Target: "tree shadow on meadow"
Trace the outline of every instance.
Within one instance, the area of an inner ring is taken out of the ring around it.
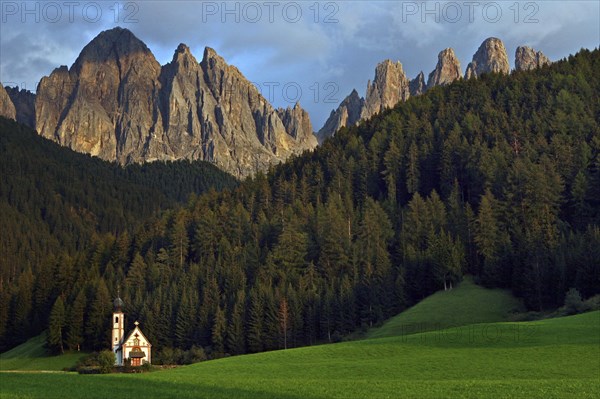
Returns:
[[[83,398],[87,399],[104,398],[118,395],[120,397],[175,398],[267,398],[275,396],[280,399],[293,399],[318,398],[305,394],[294,394],[264,390],[214,386],[209,384],[195,383],[179,381],[177,376],[173,376],[173,381],[153,380],[140,375],[81,375],[75,374],[1,373],[0,378],[0,398],[42,398],[46,399]]]

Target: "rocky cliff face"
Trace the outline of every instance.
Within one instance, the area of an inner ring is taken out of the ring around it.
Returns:
[[[15,107],[10,98],[5,88],[0,84],[0,115],[7,118],[16,120],[16,112]]]
[[[472,61],[468,66],[466,70],[465,77],[467,79],[479,76],[484,73],[501,73],[508,74],[510,70],[507,53],[503,42],[499,39],[491,37],[485,40],[474,55]]]
[[[536,51],[530,47],[526,46],[521,46],[516,49],[515,58],[515,70],[530,70],[542,67],[551,63],[549,59],[540,51]]]
[[[128,30],[117,28],[101,33],[85,47],[71,68],[61,67],[40,81],[36,98],[36,126],[39,133],[77,151],[89,153],[107,160],[115,160],[123,164],[158,160],[197,159],[209,161],[240,178],[267,168],[270,163],[283,161],[291,154],[314,148],[316,142],[308,115],[298,106],[279,114],[237,68],[228,65],[214,50],[207,48],[199,64],[186,45],[180,44],[170,63],[161,67],[147,47]],[[280,116],[287,117],[285,125]]]
[[[363,119],[369,118],[387,108],[391,108],[401,101],[407,100],[410,95],[409,86],[409,82],[403,70],[402,64],[398,61],[394,63],[390,60],[386,60],[377,65],[373,82],[368,82],[364,106],[361,115]]]
[[[228,165],[225,169],[239,176],[247,175],[246,170],[265,170],[270,163],[282,161],[292,154],[299,153],[316,145],[316,140],[309,136],[313,134],[311,126],[308,133],[299,128],[295,130],[295,137],[287,131],[277,112],[259,92],[256,87],[245,78],[237,68],[227,65],[224,60],[208,47],[201,63],[205,81],[215,105],[210,116],[205,131],[224,140],[233,156],[227,159]],[[302,116],[302,111],[298,105],[296,115]]]
[[[299,103],[296,103],[294,107],[281,108],[277,109],[277,114],[283,123],[287,133],[307,148],[311,148],[317,145],[317,140],[314,134],[313,127],[308,112],[301,108]]]
[[[411,96],[415,96],[424,93],[427,87],[425,83],[424,77],[424,73],[421,71],[414,79],[410,81],[409,86],[410,97]]]
[[[434,86],[442,85],[446,85],[462,77],[461,65],[452,48],[448,48],[441,51],[438,55],[438,61],[435,69],[429,74],[428,78],[427,87],[428,89]]]
[[[61,67],[39,82],[36,99],[36,126],[39,133],[77,151],[124,163],[140,158],[152,127],[160,66],[148,48],[128,30],[117,28],[102,33],[85,47],[71,68]]]
[[[20,123],[32,128],[35,129],[35,94],[27,90],[23,89],[20,90],[16,87],[11,88],[7,86],[6,90],[16,110],[16,120]]]
[[[214,154],[215,140],[202,141],[202,124],[211,119],[205,114],[205,110],[214,108],[214,103],[205,104],[202,100],[208,97],[212,98],[203,78],[203,73],[198,62],[187,46],[180,44],[173,55],[172,61],[161,68],[159,79],[160,92],[155,106],[156,114],[144,157],[145,161],[164,160],[173,160],[181,158],[214,160]]]
[[[353,90],[341,103],[336,110],[332,110],[330,115],[323,126],[317,134],[318,142],[322,143],[325,139],[334,135],[336,131],[342,127],[355,125],[360,120],[362,111],[364,104],[364,99],[360,97],[356,90]]]

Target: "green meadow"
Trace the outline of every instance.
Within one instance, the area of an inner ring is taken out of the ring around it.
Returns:
[[[45,339],[45,334],[41,334],[14,348],[4,353],[0,354],[0,371],[13,370],[34,370],[59,371],[72,366],[82,357],[86,355],[85,353],[69,353],[59,356],[48,356],[44,347]]]
[[[395,336],[442,329],[479,323],[506,321],[512,312],[523,310],[523,305],[508,290],[498,289],[487,289],[475,284],[470,276],[466,276],[459,286],[454,289],[446,291],[439,291],[426,298],[411,308],[390,319],[380,327],[372,329],[367,332],[367,338],[378,338]]]
[[[517,301],[504,291],[486,290],[467,281],[460,288],[436,294],[369,334],[369,339],[226,358],[163,371],[141,374],[92,375],[6,372],[0,373],[0,395],[2,399],[27,398],[97,398],[138,396],[152,398],[338,398],[579,398],[600,398],[600,311],[566,317],[530,322],[480,322],[469,324],[465,314],[484,319],[506,319],[509,310],[519,305]],[[442,323],[446,314],[442,302],[455,301],[451,308],[481,305],[488,310],[459,312],[445,322],[455,327],[445,328]],[[408,331],[400,326],[405,323],[424,323],[431,320],[443,328],[425,332]],[[482,302],[472,301],[469,291]]]

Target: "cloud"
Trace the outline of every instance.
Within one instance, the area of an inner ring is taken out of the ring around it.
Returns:
[[[66,7],[67,2],[51,2],[64,8],[60,21],[51,22],[53,15],[45,2],[2,2],[2,22],[0,26],[0,81],[23,83],[31,90],[42,76],[49,74],[55,66],[72,64],[83,47],[101,31],[118,25],[131,30],[147,44],[161,64],[169,62],[177,45],[182,42],[187,44],[200,61],[205,46],[214,47],[229,63],[238,67],[250,80],[259,83],[276,82],[280,85],[273,102],[278,106],[290,105],[281,90],[285,84],[294,83],[302,88],[301,103],[310,113],[314,126],[317,131],[331,111],[354,88],[364,95],[367,80],[372,78],[376,64],[385,59],[400,60],[410,79],[422,70],[427,74],[435,67],[438,52],[447,47],[453,47],[464,69],[482,41],[489,36],[497,36],[505,42],[511,62],[517,45],[526,44],[542,50],[552,59],[562,58],[582,47],[597,48],[600,34],[600,4],[591,1],[559,2],[523,2],[479,1],[477,7],[470,10],[465,2],[399,1],[244,2],[180,1],[79,2],[70,19]],[[524,18],[533,11],[538,23],[525,23]],[[100,16],[96,18],[94,3],[100,6]],[[501,18],[494,20],[496,9],[501,10]],[[23,20],[23,7],[31,11]],[[323,100],[328,96],[334,99],[334,104]],[[16,15],[9,7],[18,7]],[[519,12],[515,23],[515,12]]]

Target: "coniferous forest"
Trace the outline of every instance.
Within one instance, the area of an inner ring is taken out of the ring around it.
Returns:
[[[128,324],[138,319],[157,351],[202,347],[214,356],[254,352],[340,340],[343,336],[377,324],[437,290],[452,287],[467,273],[486,286],[510,288],[531,310],[547,310],[562,305],[566,291],[575,287],[585,299],[600,292],[600,51],[584,51],[539,70],[502,75],[492,74],[435,88],[352,128],[344,128],[313,152],[301,155],[237,185],[230,177],[203,163],[153,164],[123,168],[59,148],[14,123],[1,119],[1,166],[0,205],[2,209],[0,304],[0,349],[6,349],[52,325],[63,327],[50,344],[67,348],[104,349],[109,345],[111,302],[119,290],[125,303]]]

